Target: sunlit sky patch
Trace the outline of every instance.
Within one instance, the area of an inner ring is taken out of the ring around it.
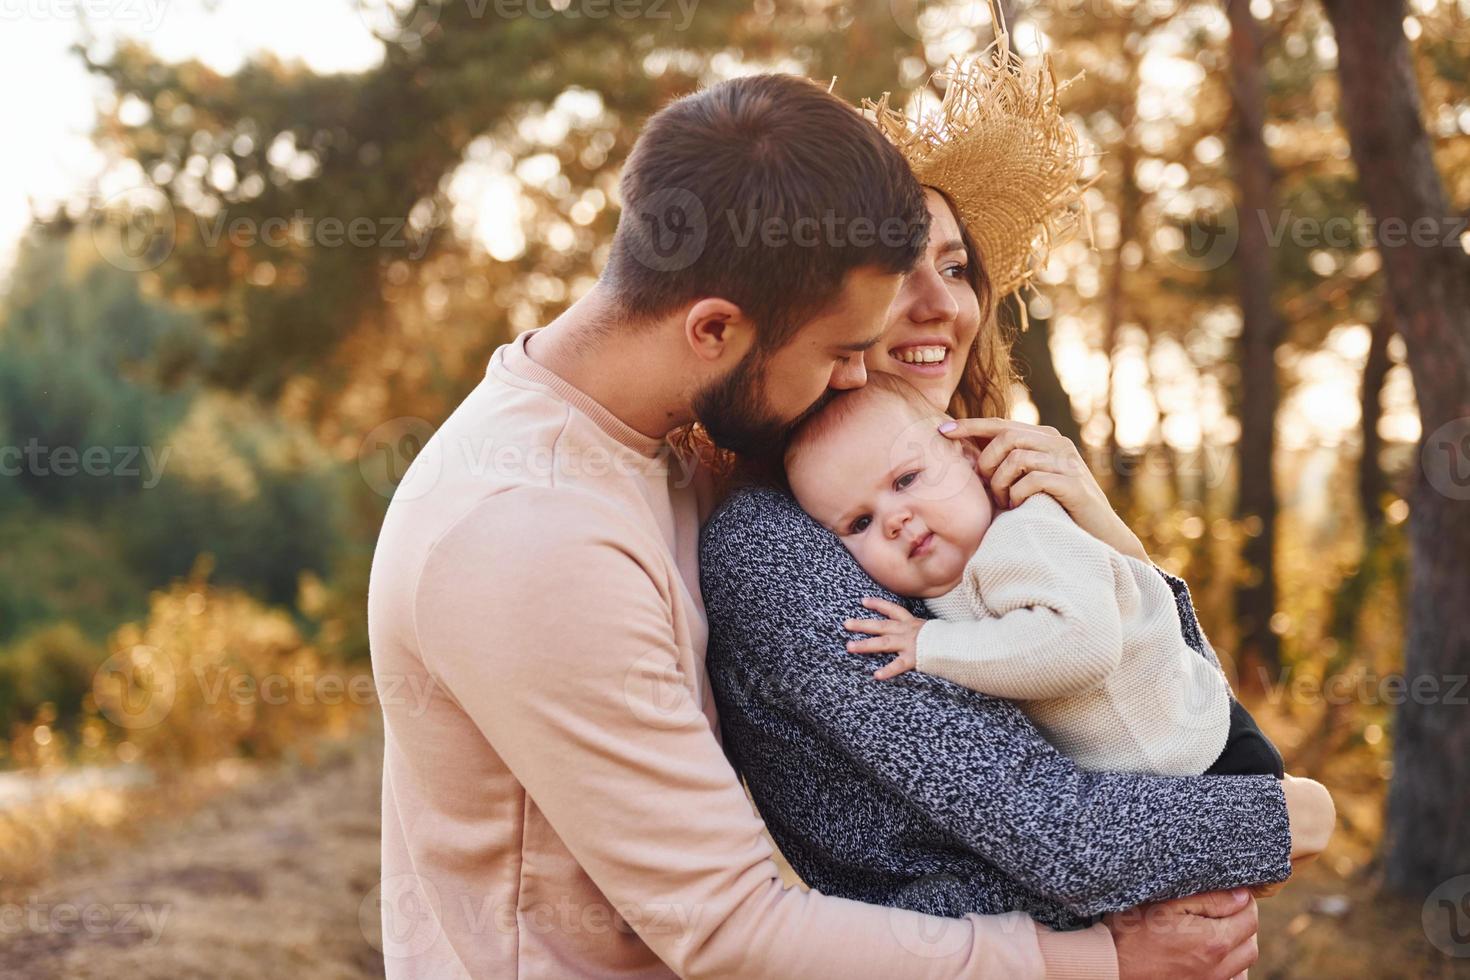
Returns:
[[[115,193],[144,182],[135,163],[106,160],[88,138],[98,108],[110,108],[113,96],[105,84],[92,79],[69,48],[84,35],[80,11],[101,50],[121,37],[139,38],[168,60],[199,59],[222,73],[235,72],[254,51],[267,50],[322,72],[366,70],[381,60],[383,47],[371,30],[380,25],[353,0],[7,0],[0,8],[0,130],[11,136],[0,159],[0,275],[10,269],[16,244],[35,214],[48,214],[70,201]],[[1152,355],[1129,333],[1115,363],[1114,411],[1122,445],[1139,446],[1159,433],[1179,450],[1233,439],[1236,427],[1217,382],[1197,376],[1185,351],[1172,341],[1155,343]],[[1293,356],[1291,367],[1298,385],[1281,406],[1282,448],[1335,447],[1353,439],[1359,416],[1356,387],[1367,345],[1367,327],[1356,323],[1336,328],[1319,351]],[[455,225],[497,260],[512,260],[524,251],[520,182],[538,183],[557,177],[556,159],[549,154],[516,161],[485,138],[473,143],[449,184]],[[1140,64],[1140,126],[1188,124],[1203,71],[1192,57],[1186,31],[1203,30],[1223,37],[1229,26],[1219,11],[1200,10],[1175,35],[1163,30]],[[1082,414],[1104,415],[1108,362],[1097,348],[1098,310],[1057,311],[1052,344],[1059,373]],[[568,126],[596,117],[603,107],[595,93],[571,92],[558,99],[550,113],[526,121],[528,139],[553,145]],[[1418,433],[1407,372],[1397,367],[1389,379],[1381,434],[1390,439],[1414,439]],[[974,4],[967,22],[925,34],[927,54],[934,64],[965,53],[988,17],[984,4]],[[1083,298],[1098,296],[1097,274],[1078,249],[1063,250],[1044,279],[1072,281]],[[1189,175],[1183,166],[1148,160],[1136,173],[1144,192],[1182,191]],[[714,77],[798,67],[793,64],[751,64],[721,52],[708,67]],[[1027,23],[1015,30],[1016,50],[1033,57],[1051,43]],[[584,225],[608,202],[599,193],[573,207],[569,221]],[[1094,201],[1100,247],[1116,239],[1116,220]],[[1200,158],[1219,158],[1224,146],[1211,136],[1195,147]],[[1433,8],[1435,0],[1413,0],[1417,9]],[[905,73],[922,75],[923,64],[914,64]],[[650,73],[669,66],[649,63]]]

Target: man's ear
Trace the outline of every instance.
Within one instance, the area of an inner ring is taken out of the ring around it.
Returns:
[[[712,363],[724,360],[728,364],[738,363],[755,343],[755,327],[736,304],[720,298],[705,298],[694,303],[687,310],[684,322],[684,337],[697,358]]]

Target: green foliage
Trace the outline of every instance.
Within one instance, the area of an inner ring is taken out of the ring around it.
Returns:
[[[114,536],[92,520],[67,512],[50,512],[31,501],[21,499],[10,505],[0,505],[0,644],[34,625],[62,620],[73,623],[93,638],[100,638],[120,620],[138,614],[145,608],[147,583],[119,556]]]
[[[96,260],[82,234],[61,238],[34,238],[24,250],[0,334],[0,557],[0,640],[58,618],[74,622],[86,633],[98,637],[141,609],[148,590],[187,574],[201,552],[214,555],[220,581],[241,586],[275,603],[292,604],[303,571],[324,572],[341,537],[342,477],[309,435],[247,400],[209,392],[194,381],[169,389],[154,370],[200,332],[197,319],[142,294],[138,276]]]
[[[57,720],[63,724],[74,722],[79,716],[83,698],[90,693],[94,671],[107,658],[103,648],[91,640],[74,623],[60,622],[34,630],[7,647],[0,648],[0,718],[18,719],[34,717],[47,703],[58,706]]]
[[[186,575],[201,552],[214,557],[218,582],[245,586],[272,603],[289,605],[295,597],[302,572],[325,573],[344,530],[340,520],[342,477],[300,431],[246,403],[218,394],[206,394],[195,399],[187,416],[159,443],[163,475],[155,488],[139,495],[117,514],[116,531],[123,555],[152,582],[161,583]]]
[[[177,311],[143,299],[134,276],[98,262],[77,277],[66,273],[66,241],[48,241],[26,256],[21,272],[32,285],[20,305],[13,301],[0,334],[0,471],[0,494],[19,492],[50,505],[73,503],[95,506],[140,492],[147,480],[143,465],[152,435],[167,426],[187,401],[183,395],[164,392],[146,383],[150,361],[161,340],[188,330],[190,321]]]

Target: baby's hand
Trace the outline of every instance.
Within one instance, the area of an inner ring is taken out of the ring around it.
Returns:
[[[843,626],[851,632],[873,634],[873,638],[847,642],[847,651],[854,653],[896,653],[897,657],[874,673],[876,679],[887,679],[916,668],[917,636],[925,621],[914,616],[904,608],[894,603],[873,596],[862,600],[864,607],[886,615],[888,619],[857,620],[848,618]]]

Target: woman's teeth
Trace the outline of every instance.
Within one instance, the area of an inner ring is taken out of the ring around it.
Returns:
[[[926,364],[943,362],[947,355],[947,348],[940,346],[933,347],[913,347],[891,352],[893,357],[905,363],[916,364]]]

